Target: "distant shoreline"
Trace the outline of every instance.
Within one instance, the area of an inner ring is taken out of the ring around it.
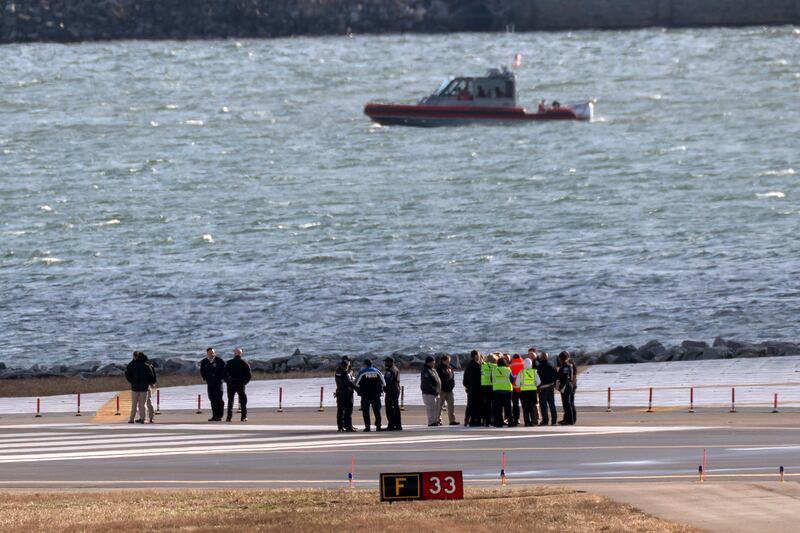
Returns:
[[[763,0],[759,2],[739,2],[735,0],[642,0],[635,2],[620,0],[575,0],[566,3],[559,0],[477,0],[470,2],[455,0],[227,0],[115,0],[99,3],[95,0],[73,0],[69,2],[54,2],[50,0],[0,0],[0,43],[37,42],[71,42],[132,39],[153,40],[177,39],[274,38],[278,37],[402,33],[492,32],[514,31],[519,32],[596,29],[611,30],[667,27],[763,26],[800,24],[800,0]]]
[[[639,347],[632,345],[618,345],[603,350],[589,351],[571,351],[572,359],[578,366],[589,366],[599,364],[619,364],[769,357],[800,355],[800,343],[781,341],[769,341],[754,343],[724,339],[718,336],[710,343],[703,341],[685,340],[680,345],[667,346],[656,340],[652,340]],[[342,356],[348,355],[357,367],[363,359],[370,358],[374,364],[381,365],[385,356],[392,356],[398,368],[405,371],[421,369],[427,356],[438,358],[449,354],[453,368],[462,369],[470,358],[469,351],[438,352],[428,349],[412,353],[398,351],[376,354],[307,354],[298,349],[292,355],[264,360],[257,355],[245,356],[257,379],[284,379],[332,375]],[[101,379],[123,380],[126,360],[117,362],[85,361],[69,365],[65,364],[51,365],[36,364],[28,368],[10,368],[0,361],[0,381],[4,388],[12,381],[42,380],[48,378],[86,380]],[[199,367],[200,357],[193,359],[171,358],[167,359],[151,356],[150,360],[154,364],[161,379],[169,376],[183,384],[195,383],[192,379],[199,380]],[[550,352],[552,362],[558,352]],[[528,350],[526,346],[518,349]]]

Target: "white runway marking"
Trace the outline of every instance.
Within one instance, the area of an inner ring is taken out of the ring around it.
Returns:
[[[729,451],[748,452],[773,451],[800,450],[800,445],[775,445],[777,446],[763,447],[737,448],[728,448]]]
[[[665,463],[663,461],[651,460],[638,460],[636,461],[620,461],[602,462],[582,463],[582,465],[587,466],[651,466]]]
[[[63,425],[56,424],[49,426],[41,424],[39,433],[28,433],[27,441],[18,433],[2,434],[4,427],[0,425],[0,463],[41,462],[188,455],[289,452],[361,447],[399,446],[442,443],[459,443],[471,441],[501,441],[544,438],[558,436],[576,436],[698,430],[709,428],[680,426],[666,427],[599,427],[537,428],[529,430],[468,430],[461,428],[446,430],[425,427],[413,432],[399,433],[372,433],[336,434],[326,425],[326,434],[309,434],[308,426],[250,426],[242,427],[172,424],[161,424],[134,427],[128,426],[68,425],[73,431],[66,433],[57,432]],[[293,432],[304,430],[292,435],[275,435],[276,431]]]

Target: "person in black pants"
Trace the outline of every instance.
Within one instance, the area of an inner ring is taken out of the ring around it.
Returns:
[[[372,366],[371,360],[365,358],[363,367],[360,371],[356,379],[356,385],[358,393],[361,397],[361,408],[365,424],[365,432],[370,432],[370,408],[372,409],[375,417],[375,425],[376,431],[382,431],[381,424],[381,402],[380,398],[386,384],[382,373]]]
[[[492,371],[493,395],[493,422],[495,427],[501,427],[506,423],[510,426],[514,425],[513,420],[511,400],[511,395],[513,387],[511,380],[511,373],[504,358],[501,357]]]
[[[554,395],[555,390],[556,374],[555,370],[548,361],[548,353],[543,351],[538,354],[536,367],[537,373],[541,381],[538,390],[541,415],[541,421],[539,425],[545,426],[551,423],[554,425],[557,423],[557,414]],[[531,349],[528,354],[535,355],[536,352]]]
[[[575,421],[574,392],[574,382],[573,367],[569,362],[570,353],[565,351],[560,353],[558,357],[559,365],[557,371],[558,388],[561,394],[562,399],[563,415],[562,420],[558,423],[561,425],[573,425]]]
[[[472,350],[471,354],[471,360],[466,366],[463,376],[462,383],[467,393],[467,403],[465,415],[465,426],[477,427],[482,425],[482,414],[483,406],[482,402],[481,367],[482,360],[481,355],[477,350]]]
[[[241,348],[236,348],[233,352],[234,358],[230,360],[225,364],[224,375],[224,379],[227,384],[228,404],[226,423],[232,420],[234,397],[237,393],[239,396],[239,404],[241,412],[241,422],[247,422],[247,397],[245,392],[245,388],[252,376],[250,367],[248,363],[242,359],[243,352]]]
[[[492,372],[497,362],[497,357],[493,354],[487,354],[481,366],[481,391],[483,407],[483,416],[482,421],[485,428],[493,425],[494,414],[493,399]]]
[[[356,388],[351,371],[351,359],[347,356],[343,356],[341,362],[335,371],[336,392],[337,414],[337,423],[338,431],[343,432],[352,432],[356,431],[352,423],[353,402],[354,394]]]
[[[208,420],[212,422],[221,421],[224,411],[224,405],[222,385],[224,377],[224,370],[225,364],[223,360],[217,357],[214,349],[210,346],[206,351],[207,357],[201,361],[200,369],[202,378],[207,384],[207,389],[209,400],[211,404],[212,417]]]
[[[385,387],[385,408],[388,425],[386,429],[390,431],[402,431],[400,404],[399,406],[400,393],[400,376],[399,371],[394,364],[394,359],[390,356],[384,359],[385,367],[384,375]]]
[[[568,363],[572,369],[572,387],[571,404],[573,411],[573,424],[577,423],[577,413],[575,409],[575,394],[577,390],[577,381],[578,369],[571,357],[570,353]]]

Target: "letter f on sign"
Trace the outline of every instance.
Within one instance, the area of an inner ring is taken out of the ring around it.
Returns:
[[[401,492],[401,489],[405,487],[404,482],[407,478],[405,477],[399,477],[395,478],[395,494],[399,496]]]

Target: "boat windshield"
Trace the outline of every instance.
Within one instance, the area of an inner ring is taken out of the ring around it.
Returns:
[[[470,79],[466,78],[457,78],[448,82],[437,94],[439,96],[457,96],[460,92],[465,91],[470,91]]]
[[[445,88],[450,84],[451,80],[450,78],[443,80],[440,85],[433,94],[439,96],[437,95],[441,95]]]

